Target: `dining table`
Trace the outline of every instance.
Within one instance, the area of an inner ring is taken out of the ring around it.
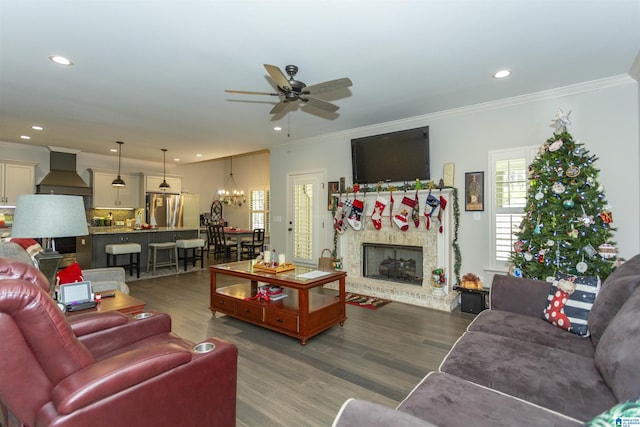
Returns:
[[[253,229],[244,229],[232,227],[225,227],[224,230],[225,234],[225,238],[231,238],[235,239],[237,247],[237,261],[241,261],[241,253],[242,249],[241,247],[243,238],[247,237],[252,238],[253,236]]]

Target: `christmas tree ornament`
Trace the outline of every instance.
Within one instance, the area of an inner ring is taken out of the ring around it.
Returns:
[[[568,232],[567,233],[570,238],[575,239],[577,238],[579,234],[578,230],[574,228],[573,224],[571,224],[571,230]]]
[[[596,182],[594,178],[592,176],[588,176],[586,180],[586,184],[591,187],[593,187],[594,186]]]
[[[570,209],[574,207],[575,205],[574,201],[571,199],[567,199],[563,201],[563,205],[565,208]]]
[[[598,253],[602,258],[603,259],[607,260],[616,257],[617,253],[617,249],[612,245],[607,243],[600,245],[598,248]]]
[[[563,141],[560,139],[555,141],[549,145],[549,151],[551,152],[555,152],[559,150],[563,145]]]
[[[572,165],[567,168],[566,173],[567,177],[573,178],[577,177],[580,173],[581,169],[579,167],[575,166]]]
[[[564,174],[564,170],[562,166],[557,166],[555,169],[555,171],[558,176],[558,177],[562,177]]]
[[[514,241],[513,247],[514,245],[514,250],[516,253],[520,253],[523,252],[525,245],[523,241],[519,240],[515,242]]]
[[[548,142],[544,142],[539,148],[538,154],[540,155],[544,155],[548,150],[549,148],[549,144]]]
[[[538,191],[535,195],[534,198],[539,201],[543,199],[544,197],[544,195],[542,191]]]
[[[546,244],[548,244],[546,245],[550,247],[554,246],[555,242],[553,240],[549,239],[550,240],[547,240]]]
[[[528,262],[533,260],[533,256],[531,252],[528,251],[524,253],[524,260]]]
[[[542,249],[538,252],[537,259],[538,263],[544,263],[545,260],[546,250]]]
[[[612,221],[612,215],[611,211],[605,211],[599,214],[599,215],[602,220],[604,224],[610,224]]]
[[[575,148],[573,154],[578,157],[582,156],[583,152],[583,148],[579,146],[575,146],[577,147]]]
[[[565,192],[565,186],[560,182],[555,182],[552,186],[552,191],[556,194],[561,194]]]
[[[590,244],[587,245],[583,247],[583,249],[586,254],[590,257],[593,258],[597,255],[597,252],[594,247]]]
[[[576,265],[576,270],[580,273],[584,273],[587,271],[588,267],[587,263],[585,262],[584,261],[584,254],[582,257],[582,261],[578,262]]]
[[[585,212],[584,206],[581,206],[583,214],[579,219],[579,220],[582,224],[583,225],[587,227],[593,224],[595,224],[594,217],[593,215],[587,215],[586,210]]]

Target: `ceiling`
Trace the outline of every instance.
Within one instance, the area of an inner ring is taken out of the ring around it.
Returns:
[[[161,148],[168,148],[167,159],[179,158],[186,163],[256,151],[303,138],[381,123],[628,73],[640,49],[640,0],[476,0],[314,1],[205,0],[195,1],[129,0],[0,0],[0,141],[61,147],[105,155],[124,140],[123,157],[162,161]],[[348,76],[354,83],[351,88],[327,93],[322,98],[341,107],[334,115],[300,105],[273,120],[269,112],[278,101],[278,97],[226,94],[225,89],[271,92],[275,89],[262,64],[299,66],[296,78],[309,85]],[[67,68],[49,61],[50,55],[65,55],[75,64]],[[491,75],[503,67],[512,70],[512,76],[499,81]],[[44,126],[42,131],[31,130],[33,124]],[[27,142],[20,135],[32,136]]]

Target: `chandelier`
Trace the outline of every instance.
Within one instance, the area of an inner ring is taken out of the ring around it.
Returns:
[[[222,204],[229,206],[243,206],[241,205],[247,201],[244,195],[244,191],[238,189],[238,187],[233,175],[232,157],[230,157],[230,172],[229,176],[226,181],[224,188],[218,190],[218,197]]]

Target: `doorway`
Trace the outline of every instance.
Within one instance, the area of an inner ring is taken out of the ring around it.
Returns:
[[[320,253],[325,246],[326,238],[324,231],[324,225],[326,218],[326,189],[324,185],[326,181],[326,173],[319,171],[314,172],[292,173],[287,175],[288,187],[287,195],[288,217],[287,224],[288,236],[287,241],[289,257],[293,263],[315,266]]]

